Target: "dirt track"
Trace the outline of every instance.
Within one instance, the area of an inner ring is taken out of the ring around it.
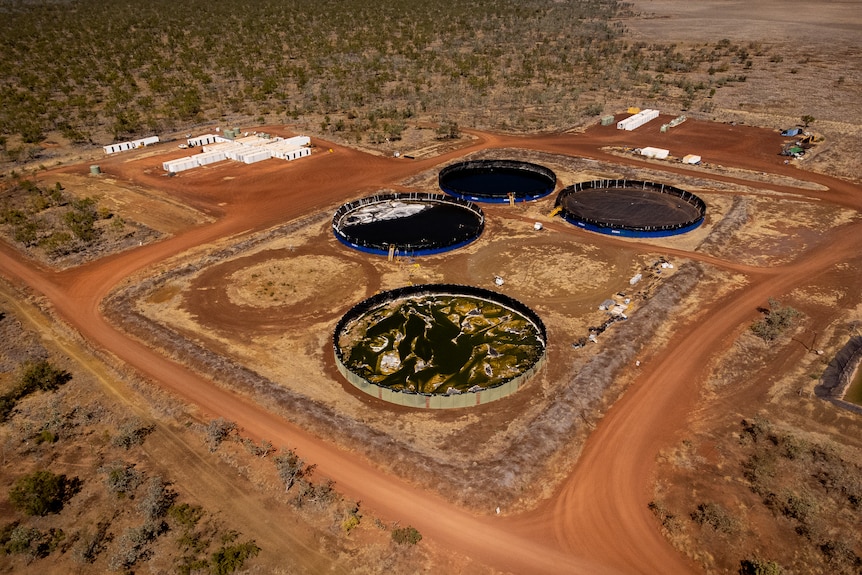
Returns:
[[[293,219],[399,182],[409,176],[483,148],[524,148],[644,166],[644,161],[603,152],[605,146],[664,146],[674,154],[699,153],[711,164],[790,176],[826,186],[824,191],[769,185],[772,190],[862,211],[862,191],[858,186],[784,165],[775,152],[779,139],[772,131],[688,121],[670,135],[658,134],[658,126],[625,134],[610,128],[593,128],[585,134],[564,134],[540,137],[506,137],[477,133],[470,147],[431,159],[414,161],[375,157],[323,142],[313,157],[290,166],[289,180],[274,172],[281,166],[226,168],[218,167],[189,177],[161,178],[158,167],[167,155],[156,155],[142,177],[139,164],[126,164],[119,157],[103,163],[104,170],[159,188],[213,216],[216,222],[200,225],[165,241],[56,274],[25,262],[7,245],[0,245],[0,269],[4,275],[43,294],[61,317],[95,346],[103,348],[186,401],[199,407],[202,418],[221,416],[238,423],[248,435],[292,446],[345,493],[379,516],[415,526],[425,537],[489,566],[516,573],[686,573],[698,570],[666,542],[646,505],[651,500],[656,454],[673,441],[696,405],[702,373],[710,358],[755,317],[756,311],[770,296],[787,292],[797,284],[857,255],[862,221],[836,228],[824,241],[787,266],[748,270],[747,288],[714,303],[699,322],[685,327],[652,359],[591,435],[577,465],[557,493],[536,509],[519,516],[479,516],[457,508],[436,495],[419,491],[395,477],[384,475],[359,457],[316,439],[313,435],[192,373],[119,332],[105,321],[98,307],[109,291],[141,270],[199,246]],[[280,178],[284,187],[280,193],[256,194],[269,178]],[[686,168],[652,162],[650,168],[686,174]],[[702,174],[718,181],[733,181],[732,176]],[[684,254],[690,259],[711,259],[694,252]],[[709,140],[709,155],[698,148]],[[571,234],[584,233],[560,226]]]

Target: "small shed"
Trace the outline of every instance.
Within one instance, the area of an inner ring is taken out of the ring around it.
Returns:
[[[669,154],[669,150],[665,149],[658,148],[652,147],[645,147],[640,150],[640,154],[645,157],[659,159],[666,159]]]
[[[682,162],[688,164],[696,165],[701,163],[701,155],[688,154],[683,157]]]

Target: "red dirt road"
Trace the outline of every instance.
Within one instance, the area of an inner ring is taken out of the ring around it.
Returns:
[[[667,544],[646,504],[651,500],[656,457],[661,449],[673,443],[696,406],[705,364],[755,317],[757,306],[859,253],[862,221],[833,230],[827,240],[789,266],[750,271],[747,289],[714,303],[702,322],[684,327],[642,370],[638,377],[592,433],[577,464],[556,494],[532,511],[518,516],[481,516],[459,509],[438,495],[420,490],[395,477],[384,474],[363,459],[320,440],[308,432],[178,365],[119,332],[100,314],[100,303],[113,288],[144,269],[197,246],[282,223],[399,182],[406,177],[483,148],[525,148],[636,165],[641,161],[603,153],[605,145],[662,145],[648,132],[621,133],[611,129],[592,129],[586,133],[533,137],[506,137],[476,133],[470,147],[428,160],[411,161],[376,157],[326,143],[311,158],[293,163],[282,174],[275,171],[282,166],[219,168],[188,177],[164,178],[142,173],[141,164],[109,158],[102,168],[160,189],[216,217],[215,223],[198,226],[168,240],[57,273],[25,261],[11,247],[0,243],[0,273],[43,294],[58,315],[97,348],[103,349],[201,411],[201,417],[223,417],[237,423],[249,436],[291,446],[321,474],[335,481],[339,490],[377,516],[415,526],[424,536],[484,565],[515,573],[692,573],[699,569]],[[674,131],[674,154],[682,155],[709,141],[710,163],[786,175],[827,186],[828,192],[768,185],[772,189],[862,211],[862,187],[782,165],[773,132],[752,128],[716,126],[690,121]],[[683,168],[651,163],[648,167],[675,173]],[[687,251],[686,257],[722,263]],[[155,169],[167,156],[149,158]],[[705,175],[718,181],[734,178]]]

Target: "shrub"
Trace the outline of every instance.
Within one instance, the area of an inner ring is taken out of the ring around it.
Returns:
[[[128,450],[133,446],[142,444],[147,436],[155,430],[155,424],[146,424],[138,418],[134,418],[123,423],[119,428],[117,434],[112,438],[112,445]]]
[[[282,453],[274,458],[274,463],[281,479],[285,485],[285,491],[289,491],[296,481],[310,474],[313,470],[314,466],[306,466],[304,461],[292,450],[283,450]]]
[[[418,530],[411,526],[394,529],[392,533],[392,539],[397,543],[401,545],[414,545],[421,541],[422,537]]]
[[[245,561],[258,555],[261,550],[253,540],[243,543],[228,545],[224,545],[211,555],[211,568],[210,572],[214,575],[227,575],[235,572],[243,567]]]
[[[720,505],[716,503],[701,503],[697,507],[690,515],[692,519],[701,526],[706,525],[718,532],[728,534],[734,532],[737,526],[734,518]]]
[[[187,503],[177,505],[173,505],[168,511],[168,515],[179,525],[189,529],[194,528],[203,516],[204,512],[202,507],[195,505],[191,505]]]
[[[127,570],[140,560],[148,558],[151,552],[148,548],[149,544],[156,539],[158,532],[156,528],[150,524],[146,524],[140,527],[127,529],[120,538],[115,551],[108,561],[108,566],[113,570]]]
[[[783,572],[781,568],[775,561],[767,561],[755,558],[756,559],[746,559],[741,561],[739,572],[740,575],[779,575]]]
[[[671,513],[663,503],[658,501],[651,501],[648,505],[648,507],[653,514],[659,519],[663,528],[672,533],[679,529],[680,525],[679,521],[673,513]]]
[[[45,557],[57,548],[65,537],[65,533],[60,529],[53,529],[43,532],[36,528],[32,528],[16,525],[9,534],[4,544],[3,549],[6,553],[26,555],[32,559]]]
[[[79,563],[84,564],[93,563],[97,557],[104,549],[108,538],[107,531],[110,524],[107,522],[101,522],[97,524],[96,532],[92,532],[85,530],[79,534],[78,538],[72,549],[72,558]]]
[[[4,422],[20,400],[37,391],[54,391],[72,379],[68,372],[54,368],[46,359],[26,364],[13,389],[6,394],[0,396],[0,422]]]
[[[769,309],[763,311],[765,315],[762,319],[752,324],[751,329],[754,334],[765,341],[770,342],[774,341],[786,331],[793,326],[800,312],[791,307],[783,307],[776,299],[769,298]]]
[[[236,423],[227,420],[223,418],[219,418],[210,421],[206,430],[206,439],[210,452],[215,452],[220,444],[229,437],[231,433],[237,429]]]
[[[341,522],[341,527],[344,532],[348,534],[361,523],[361,515],[359,509],[359,504],[358,502],[349,509],[347,517]]]
[[[254,456],[264,458],[272,452],[273,446],[271,442],[267,440],[261,440],[260,445],[256,444],[253,440],[246,438],[242,442],[247,451]]]
[[[130,464],[122,461],[116,461],[108,465],[98,468],[99,472],[105,474],[105,483],[109,492],[121,498],[127,495],[132,496],[135,490],[139,487],[143,480],[143,476],[141,472],[136,469],[134,464]]]

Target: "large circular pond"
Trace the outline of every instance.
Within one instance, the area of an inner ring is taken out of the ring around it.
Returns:
[[[335,213],[332,225],[335,236],[343,243],[355,249],[375,254],[414,255],[425,255],[447,251],[463,246],[479,237],[484,227],[484,215],[479,207],[471,202],[440,195],[421,193],[398,194],[398,193],[376,195],[342,205]]]
[[[451,165],[442,169],[437,177],[441,189],[448,194],[472,201],[501,203],[512,201],[531,201],[548,195],[555,189],[556,177],[553,171],[543,166],[527,162],[512,160],[472,160]]]
[[[637,237],[667,236],[684,233],[697,228],[703,221],[707,207],[701,198],[685,190],[666,184],[633,180],[597,180],[574,184],[560,191],[555,202],[556,207],[562,217],[571,223],[589,230],[601,233]]]
[[[512,393],[537,369],[545,355],[546,335],[544,326],[536,314],[518,301],[498,293],[474,287],[436,284],[407,287],[378,294],[354,306],[336,325],[333,342],[338,369],[353,385],[365,392],[390,402],[418,407],[460,407],[488,402]]]

